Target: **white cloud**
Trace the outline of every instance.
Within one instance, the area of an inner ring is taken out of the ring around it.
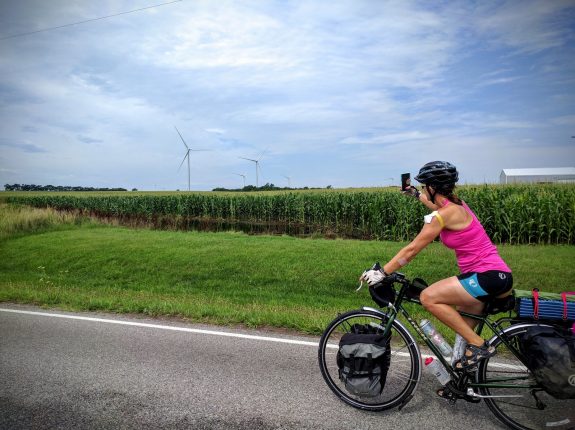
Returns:
[[[515,81],[521,78],[516,76],[517,77],[511,77],[490,79],[485,81],[480,82],[478,85],[481,86],[489,86],[494,85],[507,84]]]
[[[561,125],[574,126],[575,124],[575,114],[573,115],[569,115],[553,118],[551,119],[551,123],[555,124],[556,125]]]
[[[401,133],[385,134],[372,135],[363,137],[358,136],[345,138],[340,142],[344,144],[353,144],[380,145],[395,144],[430,138],[432,135],[415,130]]]
[[[183,19],[171,33],[160,39],[155,38],[146,40],[144,43],[151,59],[162,65],[186,69],[203,69],[208,68],[265,66],[277,68],[293,67],[297,57],[282,49],[289,40],[288,36],[292,32],[275,18],[244,8],[238,3],[221,3],[207,8],[200,8]]]
[[[220,135],[222,135],[226,133],[226,130],[222,129],[214,128],[208,128],[204,129],[206,132],[215,134]]]
[[[492,38],[522,52],[528,52],[532,53],[561,46],[568,42],[572,35],[560,18],[568,9],[572,9],[574,3],[569,0],[544,1],[540,0],[524,0],[519,3],[512,1],[507,1],[500,7],[491,3],[484,3],[480,6],[481,16],[477,19],[476,24],[479,31],[488,38]]]
[[[367,185],[373,177],[362,172],[362,168],[378,168],[384,159],[386,175],[396,176],[410,165],[436,158],[457,159],[471,178],[490,158],[481,156],[476,163],[465,161],[474,150],[509,167],[513,156],[525,163],[528,156],[541,156],[533,148],[539,145],[549,149],[545,164],[565,156],[559,140],[573,133],[573,29],[568,20],[575,12],[568,2],[442,2],[349,0],[292,2],[274,1],[203,1],[196,0],[0,43],[0,121],[4,145],[0,145],[1,164],[21,173],[18,182],[54,182],[51,178],[84,178],[87,186],[103,180],[116,186],[186,188],[186,169],[177,172],[184,147],[172,126],[176,125],[194,148],[212,148],[214,152],[194,154],[192,181],[208,189],[224,180],[238,181],[230,172],[243,169],[253,176],[238,156],[255,156],[269,146],[264,165],[265,178],[280,183],[271,173],[295,175],[301,184]],[[0,2],[0,14],[6,18],[6,32],[25,31],[135,9],[133,0],[106,3],[27,0],[23,2]],[[29,152],[35,148],[46,150],[43,154]]]

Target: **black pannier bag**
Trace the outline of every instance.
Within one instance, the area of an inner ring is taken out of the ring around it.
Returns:
[[[380,395],[385,385],[387,373],[389,368],[391,357],[390,341],[391,333],[383,336],[383,326],[354,324],[349,333],[344,334],[340,340],[337,358],[340,380],[345,384],[345,388],[351,393],[363,397],[375,397]]]
[[[568,330],[557,327],[530,327],[523,336],[521,347],[527,361],[527,366],[543,389],[557,399],[575,399],[575,335],[572,330]]]

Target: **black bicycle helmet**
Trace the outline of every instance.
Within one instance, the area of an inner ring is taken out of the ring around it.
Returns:
[[[423,184],[437,187],[441,187],[447,185],[454,185],[458,180],[458,173],[454,165],[445,161],[434,161],[427,163],[420,169],[418,174],[414,179]]]

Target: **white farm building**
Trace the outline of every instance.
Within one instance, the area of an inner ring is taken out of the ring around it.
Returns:
[[[519,183],[575,183],[575,167],[565,167],[561,168],[536,168],[514,169],[503,169],[500,175],[500,183],[504,184]]]

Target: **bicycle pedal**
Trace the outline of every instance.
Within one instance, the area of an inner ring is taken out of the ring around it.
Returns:
[[[449,388],[445,387],[442,388],[437,390],[436,393],[440,398],[444,399],[450,403],[452,405],[456,403],[457,399],[457,395],[450,390]]]

